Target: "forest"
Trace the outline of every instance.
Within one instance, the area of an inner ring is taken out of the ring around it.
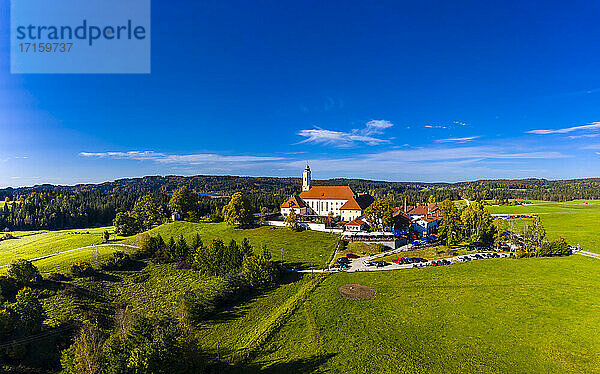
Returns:
[[[111,224],[118,213],[130,211],[141,196],[152,193],[155,201],[167,211],[167,204],[173,192],[183,185],[198,195],[198,217],[218,216],[231,195],[236,191],[245,192],[255,213],[277,213],[280,204],[292,194],[300,192],[301,182],[299,178],[250,177],[222,176],[151,176],[141,178],[124,179],[98,184],[85,184],[69,186],[42,185],[31,187],[0,189],[0,228],[14,230],[57,229],[95,227]],[[314,185],[348,185],[356,192],[370,192],[374,197],[387,198],[394,206],[406,202],[411,205],[426,203],[432,196],[436,201],[466,199],[478,201],[490,200],[503,205],[510,199],[522,199],[556,201],[567,201],[577,199],[600,199],[600,178],[590,179],[564,180],[527,179],[519,180],[484,180],[467,182],[451,183],[391,182],[359,179],[333,179],[313,181]]]

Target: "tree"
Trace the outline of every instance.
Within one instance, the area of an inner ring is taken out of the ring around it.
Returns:
[[[562,236],[555,239],[551,242],[550,243],[550,252],[552,256],[561,256],[568,255],[569,253],[569,246],[564,237],[563,238]]]
[[[273,285],[277,278],[278,272],[273,262],[261,255],[257,256],[253,255],[245,258],[243,263],[241,272],[246,284],[252,288],[258,288],[267,287]]]
[[[139,231],[136,219],[129,213],[125,212],[118,212],[113,222],[113,226],[115,226],[115,232],[122,235],[127,236],[133,235]]]
[[[290,209],[290,213],[285,217],[284,221],[287,227],[291,230],[295,231],[299,231],[300,227],[298,217],[294,209]]]
[[[80,261],[73,263],[70,268],[70,270],[71,274],[75,277],[88,277],[93,275],[94,274],[94,270],[90,264],[88,262],[84,261]]]
[[[196,212],[198,208],[198,197],[195,193],[191,191],[185,186],[181,186],[181,187],[174,191],[172,196],[167,206],[172,213],[177,212],[180,214],[183,219],[189,219],[197,216]]]
[[[22,284],[26,285],[30,285],[38,283],[41,279],[41,276],[37,267],[27,260],[22,259],[18,259],[13,261],[8,269],[7,274],[11,277],[15,279]]]
[[[102,234],[103,243],[108,243],[110,239],[110,234],[108,230],[104,230]]]
[[[242,227],[246,227],[252,225],[254,219],[250,202],[244,194],[240,192],[237,192],[233,194],[229,203],[223,207],[222,212],[225,220],[229,225]]]
[[[86,323],[81,329],[72,346],[63,353],[61,359],[61,363],[65,372],[69,374],[99,374],[103,372],[104,357],[103,350],[104,339],[100,331],[96,326]]]
[[[536,216],[533,222],[531,229],[531,234],[533,242],[537,245],[539,245],[544,241],[546,234],[545,228],[544,227],[541,222],[539,216]]]
[[[453,201],[446,199],[439,204],[439,208],[441,212],[442,219],[438,229],[438,233],[441,240],[445,242],[448,246],[457,244],[460,240],[461,226],[461,219],[459,211]]]
[[[433,194],[429,196],[428,201],[429,204],[434,204],[436,203],[436,199],[434,195]]]
[[[16,302],[10,305],[10,310],[18,316],[17,330],[20,332],[20,335],[27,335],[38,332],[41,330],[43,322],[46,316],[43,307],[39,300],[35,291],[28,287],[25,287],[18,292],[16,296]]]
[[[491,215],[481,201],[472,203],[463,210],[461,214],[461,220],[465,235],[471,242],[478,243],[485,245],[491,245],[494,241],[496,230],[491,219]]]
[[[142,231],[146,231],[157,225],[161,224],[166,216],[162,207],[156,203],[151,195],[144,195],[137,200],[131,213],[131,216],[135,218],[138,226]]]
[[[393,211],[390,204],[388,200],[383,198],[379,198],[374,201],[365,211],[365,216],[371,227],[375,227],[379,228],[383,231],[387,228],[389,228],[392,224]]]

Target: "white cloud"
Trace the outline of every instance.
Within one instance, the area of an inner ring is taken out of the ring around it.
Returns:
[[[152,161],[160,163],[204,164],[206,163],[227,162],[231,163],[238,162],[263,162],[283,160],[281,157],[259,156],[231,156],[215,154],[185,154],[181,155],[175,154],[168,154],[151,151],[130,151],[126,152],[81,152],[79,155],[83,157],[98,158],[104,158],[121,159],[145,161]]]
[[[454,142],[459,143],[463,143],[468,142],[481,137],[479,136],[472,136],[468,137],[448,138],[443,139],[439,139],[434,142],[441,143]]]
[[[358,143],[363,143],[372,146],[391,142],[389,140],[373,136],[383,134],[386,128],[387,129],[395,125],[389,121],[383,120],[371,120],[365,124],[365,127],[361,129],[354,129],[348,132],[328,130],[317,127],[313,129],[299,131],[298,135],[307,138],[299,143],[311,143],[341,147],[350,147],[354,146]]]
[[[598,134],[590,134],[576,135],[568,136],[569,139],[589,138],[592,138],[600,136],[600,133],[596,133]]]
[[[382,134],[385,129],[395,126],[390,121],[382,120],[372,120],[368,122],[367,121],[365,129],[364,128],[363,132],[365,135],[377,134]]]
[[[558,129],[539,129],[527,131],[526,133],[536,134],[540,135],[555,134],[562,134],[580,130],[591,130],[600,129],[600,122],[593,122],[586,125],[575,126],[566,128]]]

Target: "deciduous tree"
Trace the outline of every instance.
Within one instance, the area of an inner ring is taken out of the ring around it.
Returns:
[[[222,213],[226,222],[231,225],[234,226],[246,227],[252,225],[254,219],[250,202],[244,194],[240,192],[233,193],[233,195],[229,203],[223,207]]]

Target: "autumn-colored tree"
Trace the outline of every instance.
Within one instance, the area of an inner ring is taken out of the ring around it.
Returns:
[[[287,227],[292,230],[295,231],[299,231],[300,229],[299,221],[298,219],[298,215],[296,214],[294,209],[290,209],[290,213],[285,217],[284,221]]]
[[[393,211],[390,204],[388,200],[383,198],[375,200],[365,211],[365,215],[367,220],[372,228],[378,228],[382,230],[382,231],[391,226],[392,224]]]
[[[161,224],[166,216],[162,207],[156,203],[151,195],[144,195],[137,200],[131,213],[132,217],[134,217],[142,231],[146,231],[157,225]]]
[[[493,225],[489,211],[485,207],[482,202],[473,202],[461,212],[461,220],[465,236],[472,242],[488,245],[493,243],[496,232],[495,226]]]
[[[461,216],[456,206],[453,201],[446,199],[438,205],[441,212],[442,219],[438,229],[438,234],[441,240],[447,244],[448,246],[456,244],[459,242],[462,229],[461,226]]]
[[[195,193],[190,190],[185,186],[181,186],[181,187],[174,191],[172,196],[167,206],[171,213],[178,212],[183,219],[189,219],[193,218],[197,216],[196,212],[198,207],[198,197]]]
[[[242,192],[237,192],[232,195],[230,202],[224,206],[222,211],[225,221],[229,224],[233,226],[246,227],[252,225],[254,220],[251,205],[247,197]]]

